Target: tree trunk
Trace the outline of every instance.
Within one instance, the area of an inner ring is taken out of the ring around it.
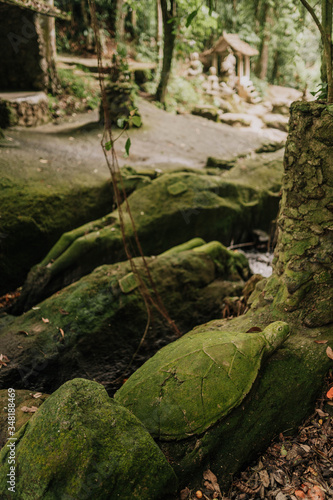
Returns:
[[[124,24],[125,20],[125,14],[123,9],[124,1],[125,0],[117,0],[116,9],[117,13],[116,24],[116,37],[118,41],[122,41],[124,37],[125,28]]]
[[[333,9],[332,0],[322,0],[322,21],[319,20],[313,8],[306,0],[300,0],[309,13],[310,13],[320,32],[323,45],[322,64],[322,81],[327,82],[328,90],[328,94],[327,99],[329,103],[333,103],[333,77],[332,70],[333,72],[332,61],[332,43]]]
[[[56,42],[55,25],[55,21],[54,17],[44,16],[39,16],[39,23],[42,31],[43,41],[43,50],[46,63],[47,67],[47,89],[52,95],[56,94],[58,86],[58,79],[56,69]],[[51,6],[55,5],[53,0],[45,0],[46,4]]]
[[[81,11],[85,27],[87,31],[86,42],[86,49],[88,50],[92,50],[93,46],[93,31],[91,27],[91,22],[90,24],[88,12],[89,12],[89,7],[86,0],[81,0]]]
[[[326,47],[324,45],[324,57],[322,57],[322,66],[321,70],[322,76],[322,81],[328,83],[328,102],[333,102],[333,92],[332,69],[332,59],[333,55],[332,52],[333,10],[333,5],[331,1],[326,0],[322,0],[322,23],[324,32],[327,39]]]
[[[265,79],[267,76],[268,65],[269,49],[270,34],[269,25],[269,14],[270,10],[269,6],[266,2],[260,10],[258,19],[260,27],[261,35],[261,40],[259,50],[259,57],[255,69],[255,73],[258,78]]]
[[[272,72],[271,76],[270,81],[272,84],[276,83],[279,73],[279,62],[280,54],[279,50],[276,50],[274,54],[273,65]]]
[[[155,96],[157,100],[164,104],[166,95],[168,81],[170,75],[176,35],[175,31],[176,29],[176,22],[175,18],[176,14],[176,0],[170,0],[170,8],[168,8],[168,0],[161,0],[161,6],[163,22],[164,39],[163,48],[163,63],[160,81]]]
[[[265,299],[281,311],[296,311],[305,325],[309,327],[321,326],[333,322],[333,271],[332,266],[333,244],[332,224],[333,218],[333,165],[332,161],[333,131],[332,112],[327,104],[309,103],[293,103],[291,110],[290,130],[285,153],[285,173],[283,194],[278,225],[280,231],[276,249],[275,274],[269,281],[265,290]]]
[[[158,66],[160,69],[163,59],[163,19],[161,5],[161,0],[156,0],[156,39],[158,50]]]

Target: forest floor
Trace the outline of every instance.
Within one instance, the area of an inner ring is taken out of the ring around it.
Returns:
[[[333,402],[329,402],[324,405],[325,394],[333,382],[333,372],[328,377],[323,388],[323,395],[317,400],[315,411],[299,429],[297,435],[289,435],[288,431],[281,433],[260,458],[234,478],[232,485],[228,492],[223,494],[220,489],[215,474],[210,470],[203,472],[202,486],[196,491],[185,488],[180,495],[180,500],[193,500],[200,498],[207,500],[213,499],[232,500],[301,500],[328,500],[333,498],[333,421],[332,412]]]
[[[172,115],[158,108],[150,102],[140,99],[139,109],[142,116],[143,128],[128,131],[132,143],[129,158],[124,158],[127,131],[114,143],[120,167],[126,165],[145,168],[166,170],[177,168],[203,168],[209,156],[226,159],[241,154],[247,154],[268,141],[285,139],[287,134],[276,129],[265,129],[256,131],[246,128],[237,128],[224,124],[218,123],[193,115]],[[102,136],[103,128],[99,121],[98,111],[71,116],[58,124],[52,123],[29,129],[20,126],[7,131],[6,135],[11,141],[6,144],[12,147],[0,147],[0,173],[6,177],[17,178],[17,176],[32,181],[39,181],[51,186],[58,178],[74,184],[78,179],[96,183],[107,179],[109,175],[100,143]],[[114,130],[114,140],[120,134],[121,130]]]

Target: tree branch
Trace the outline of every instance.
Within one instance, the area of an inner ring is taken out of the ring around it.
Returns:
[[[308,11],[312,17],[318,28],[321,34],[323,41],[324,45],[326,42],[326,35],[323,26],[319,20],[314,10],[311,6],[307,1],[308,0],[300,0],[301,2]]]

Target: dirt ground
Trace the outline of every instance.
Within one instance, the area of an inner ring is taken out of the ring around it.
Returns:
[[[236,128],[192,115],[172,115],[141,99],[139,107],[143,122],[143,128],[128,131],[132,143],[129,158],[124,158],[124,148],[127,137],[126,132],[116,141],[115,146],[120,166],[127,164],[137,167],[165,169],[181,167],[201,168],[205,166],[208,157],[229,158],[235,155],[247,153],[257,148],[271,138],[279,139],[286,134],[277,130],[267,129],[257,131]],[[34,128],[14,128],[6,131],[6,135],[10,140],[9,147],[0,147],[0,176],[14,179],[18,177],[30,182],[39,181],[52,185],[65,180],[75,184],[77,180],[95,183],[107,179],[109,175],[100,144],[103,128],[99,122],[98,111],[73,116],[60,124],[51,123]],[[114,130],[114,140],[122,131]]]

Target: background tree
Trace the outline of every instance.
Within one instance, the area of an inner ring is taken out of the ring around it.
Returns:
[[[305,0],[300,0],[309,13],[310,13],[320,32],[323,46],[322,67],[323,68],[322,75],[323,81],[327,83],[327,98],[329,103],[333,102],[333,91],[332,68],[332,28],[333,8],[333,4],[331,0],[322,0],[321,5],[321,11],[322,21],[319,20],[313,7]]]
[[[166,94],[167,86],[171,70],[172,60],[174,50],[176,35],[176,23],[177,7],[176,0],[160,0],[161,4],[164,37],[163,48],[163,60],[160,81],[157,88],[155,97],[159,102],[164,103]]]

